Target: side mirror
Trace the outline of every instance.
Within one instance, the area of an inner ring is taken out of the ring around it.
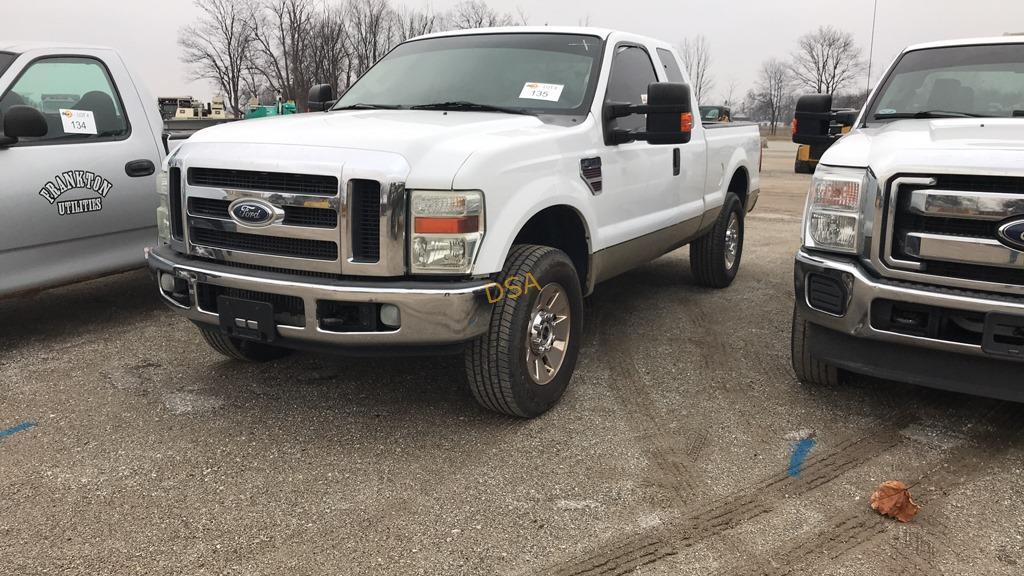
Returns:
[[[792,131],[794,143],[813,145],[823,144],[831,142],[830,125],[834,118],[832,111],[832,95],[827,94],[804,95],[798,100],[794,117]]]
[[[336,102],[333,97],[333,90],[331,86],[327,84],[320,84],[314,86],[309,90],[307,102],[307,107],[309,111],[325,111],[330,109]]]
[[[646,129],[646,139],[650,144],[657,145],[685,144],[691,140],[694,121],[692,112],[691,91],[689,86],[679,83],[651,83],[648,88],[648,106]]]
[[[22,138],[37,138],[45,136],[48,132],[48,125],[46,119],[40,111],[33,107],[22,105],[16,105],[9,108],[3,118],[3,134],[0,138],[0,146],[9,146],[16,143]]]
[[[653,83],[648,86],[646,105],[637,105],[608,102],[604,106],[605,140],[607,145],[617,145],[639,140],[646,140],[651,144],[660,145],[689,143],[694,124],[690,86],[679,83]],[[636,114],[647,114],[646,132],[636,132],[612,128],[611,124],[614,119]]]

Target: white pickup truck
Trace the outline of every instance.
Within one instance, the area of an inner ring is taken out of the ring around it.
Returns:
[[[804,223],[803,247],[795,260],[796,299],[792,344],[793,366],[803,382],[835,384],[844,372],[866,374],[923,385],[1012,400],[1024,401],[1024,226],[1024,42],[1019,36],[937,43],[910,47],[898,57],[869,99],[853,130],[824,153],[811,184]],[[808,96],[799,102],[795,139],[811,145],[829,136],[830,96]]]
[[[313,87],[309,107],[326,112],[218,126],[196,134],[168,159],[162,179],[161,242],[148,257],[166,303],[196,324],[211,347],[232,358],[254,361],[273,359],[292,349],[407,352],[461,350],[472,392],[483,407],[513,415],[532,418],[554,406],[568,385],[582,340],[583,298],[600,282],[690,243],[693,274],[705,286],[728,287],[740,267],[745,213],[755,205],[759,188],[760,136],[755,125],[702,126],[677,53],[669,44],[630,34],[595,29],[546,27],[494,29],[430,35],[400,44],[334,103],[328,86]]]
[[[156,175],[166,156],[161,120],[154,101],[114,50],[100,47],[0,42],[0,166],[3,213],[0,228],[0,298],[146,265],[142,249],[152,245],[157,232],[152,215],[157,206]]]

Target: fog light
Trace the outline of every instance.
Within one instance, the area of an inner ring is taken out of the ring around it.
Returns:
[[[382,323],[390,327],[400,327],[401,323],[400,312],[399,308],[394,305],[386,304],[381,306],[380,317]]]
[[[161,272],[159,280],[160,286],[163,291],[167,293],[175,293],[177,285],[177,280],[172,276]]]

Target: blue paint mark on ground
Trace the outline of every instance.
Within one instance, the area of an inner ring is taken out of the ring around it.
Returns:
[[[27,430],[36,426],[37,424],[33,422],[26,421],[19,424],[10,428],[5,429],[0,431],[0,438],[4,438],[23,431]]]
[[[789,464],[788,473],[790,476],[799,477],[803,463],[816,442],[813,438],[804,438],[797,443]]]

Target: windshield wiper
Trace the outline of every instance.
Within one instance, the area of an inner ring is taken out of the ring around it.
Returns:
[[[464,111],[497,112],[510,114],[529,115],[534,115],[533,113],[520,109],[482,104],[465,101],[450,101],[448,102],[442,102],[410,106],[409,109],[424,110],[441,110]]]
[[[356,103],[351,105],[345,106],[338,108],[333,108],[333,110],[376,110],[374,109],[393,110],[399,109],[402,107],[398,105]]]
[[[877,113],[872,117],[875,119],[917,119],[942,118],[986,118],[991,116],[980,114],[975,114],[962,112],[939,110],[931,110],[912,113],[887,113],[881,114]]]

